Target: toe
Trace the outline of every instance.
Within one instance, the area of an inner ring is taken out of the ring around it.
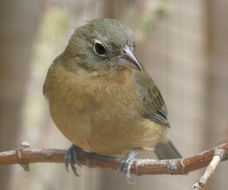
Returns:
[[[124,172],[125,175],[128,182],[129,183],[134,183],[134,181],[132,181],[131,176],[131,168],[133,164],[136,159],[135,158],[137,154],[141,149],[142,148],[136,148],[132,150],[125,156],[125,157],[121,162],[119,169],[118,167],[118,172]]]
[[[64,157],[65,162],[66,170],[69,171],[69,167],[70,165],[71,169],[76,176],[80,176],[79,175],[77,171],[77,167],[76,169],[75,164],[77,164],[79,153],[81,150],[82,152],[82,149],[74,145],[72,145],[67,151]]]

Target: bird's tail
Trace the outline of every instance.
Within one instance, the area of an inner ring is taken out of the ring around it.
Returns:
[[[181,154],[178,152],[173,143],[169,140],[163,143],[158,143],[156,146],[154,151],[159,159],[175,159],[182,158]]]

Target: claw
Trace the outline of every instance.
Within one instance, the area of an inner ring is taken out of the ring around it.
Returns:
[[[77,167],[76,169],[75,164],[77,164],[79,152],[83,150],[75,145],[71,145],[71,146],[67,151],[64,157],[66,170],[69,172],[69,167],[70,165],[71,169],[76,176],[80,176],[79,175],[77,171]]]
[[[125,175],[128,183],[131,184],[135,183],[134,182],[131,177],[131,169],[133,162],[134,164],[135,158],[137,154],[141,149],[142,148],[136,148],[134,149],[127,153],[127,154],[123,159],[121,162],[119,169],[118,167],[118,172],[124,172]]]

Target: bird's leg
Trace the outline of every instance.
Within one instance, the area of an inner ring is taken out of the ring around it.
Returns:
[[[142,148],[135,148],[133,149],[129,152],[127,154],[123,159],[121,162],[120,166],[118,170],[120,172],[124,172],[126,176],[128,183],[133,183],[133,181],[131,179],[131,167],[133,163],[135,160],[135,158],[137,154],[141,149]]]
[[[78,164],[77,163],[79,152],[84,151],[81,148],[73,144],[72,144],[70,148],[67,151],[64,157],[65,162],[66,170],[69,171],[69,165],[76,176],[80,176],[79,175],[76,168],[74,164]]]

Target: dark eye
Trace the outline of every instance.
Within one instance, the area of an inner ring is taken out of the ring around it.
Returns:
[[[97,55],[101,56],[105,56],[107,52],[105,47],[104,46],[100,41],[96,40],[94,42],[94,50]]]

